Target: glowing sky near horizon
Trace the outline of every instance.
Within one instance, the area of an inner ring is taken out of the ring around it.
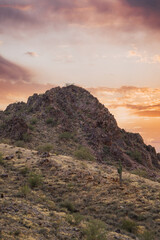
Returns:
[[[55,0],[0,0],[0,108],[3,109],[10,103],[21,100],[26,101],[27,97],[36,92],[43,92],[51,87],[59,85],[62,86],[66,83],[72,83],[86,88],[98,98],[114,114],[119,126],[129,131],[137,132],[141,133],[146,143],[155,146],[158,152],[160,149],[160,40],[160,4],[159,0]]]

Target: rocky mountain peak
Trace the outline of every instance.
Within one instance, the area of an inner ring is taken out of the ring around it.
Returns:
[[[119,128],[114,117],[103,104],[100,103],[97,98],[96,98],[83,88],[72,85],[60,88],[60,87],[53,88],[47,91],[43,94],[34,94],[33,96],[29,97],[27,103],[23,103],[23,102],[11,104],[7,107],[5,111],[0,114],[0,140],[8,139],[11,143],[18,144],[20,143],[24,146],[34,149],[46,144],[52,145],[52,151],[57,153],[70,154],[72,155],[81,146],[88,150],[94,157],[98,161],[107,163],[108,161],[114,163],[121,160],[124,165],[131,168],[141,167],[150,168],[159,167],[159,157],[153,147],[145,145],[142,138],[139,134],[129,133],[124,130]]]

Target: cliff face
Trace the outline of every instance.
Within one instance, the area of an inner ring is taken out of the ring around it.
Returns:
[[[115,119],[105,106],[100,103],[97,99],[84,89],[73,85],[61,88],[57,87],[52,89],[43,94],[38,95],[36,94],[28,98],[27,104],[23,102],[9,105],[4,112],[0,112],[0,136],[1,140],[8,139],[11,143],[20,144],[20,143],[27,147],[36,148],[45,144],[51,144],[53,147],[53,152],[67,154],[73,154],[76,149],[81,145],[89,149],[98,161],[109,161],[113,162],[121,160],[125,166],[133,168],[131,167],[143,166],[149,168],[159,168],[159,157],[153,147],[145,145],[141,136],[138,134],[129,133],[123,130],[118,127]]]

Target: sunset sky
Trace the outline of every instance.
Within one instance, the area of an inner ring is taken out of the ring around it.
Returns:
[[[143,137],[146,143],[155,146],[158,152],[160,149],[160,16],[160,0],[0,0],[0,109],[4,109],[10,103],[17,101],[26,101],[27,97],[31,95],[35,92],[39,93],[58,85],[63,86],[67,83],[72,83],[86,88],[104,104],[116,118],[118,125],[128,131],[139,132]]]

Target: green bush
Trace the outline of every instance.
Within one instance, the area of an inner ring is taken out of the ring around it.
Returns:
[[[6,126],[6,124],[4,123],[0,123],[0,129],[2,129],[3,130]]]
[[[28,127],[32,132],[34,130],[34,126],[31,124],[29,124]]]
[[[53,148],[54,147],[50,144],[46,144],[38,146],[37,150],[40,152],[50,152]]]
[[[21,187],[19,193],[20,196],[23,197],[27,197],[27,195],[29,195],[31,191],[30,187],[27,185],[25,185]]]
[[[21,230],[15,230],[14,234],[15,236],[19,236],[21,232],[19,231]]]
[[[24,132],[23,137],[24,142],[30,142],[32,137],[31,136],[29,133],[25,133]]]
[[[74,213],[73,215],[75,222],[76,225],[79,225],[81,221],[83,221],[85,217],[79,213]]]
[[[54,110],[53,106],[49,106],[46,108],[46,112],[49,113],[53,111]]]
[[[149,178],[147,171],[142,169],[136,169],[132,171],[132,173],[141,177],[145,178]]]
[[[68,214],[67,214],[65,218],[66,218],[66,220],[70,225],[74,225],[74,219],[72,215]]]
[[[142,233],[140,239],[143,240],[154,240],[155,238],[154,233],[151,232],[146,230],[147,231],[144,231],[143,235]]]
[[[69,132],[64,132],[59,135],[59,139],[64,140],[68,140],[73,139],[74,136],[73,133]]]
[[[52,127],[56,126],[57,124],[57,123],[54,119],[50,118],[46,120],[46,123]]]
[[[141,153],[137,150],[133,151],[130,151],[126,153],[133,159],[140,163],[142,163],[142,157]]]
[[[67,222],[72,225],[78,226],[81,222],[82,221],[86,218],[85,217],[79,213],[74,213],[71,215],[72,214],[67,214],[66,217]]]
[[[4,165],[4,162],[2,153],[0,153],[0,165]]]
[[[37,119],[36,118],[32,118],[30,121],[31,126],[32,125],[35,125],[37,123]]]
[[[105,227],[106,229],[105,223],[99,220],[91,220],[87,225],[83,232],[86,237],[86,240],[107,240],[106,234],[106,230]]]
[[[96,159],[94,157],[91,153],[90,150],[84,147],[80,147],[74,152],[74,156],[78,159],[83,160],[88,160],[92,161]]]
[[[1,144],[2,143],[10,145],[11,144],[11,140],[6,138],[2,138],[1,140]]]
[[[110,149],[109,146],[104,146],[103,149],[103,153],[106,154],[110,153]]]
[[[67,209],[69,211],[73,213],[74,211],[75,213],[75,209],[76,210],[74,205],[73,204],[73,203],[68,200],[65,200],[65,201],[61,203],[61,207],[63,207]]]
[[[17,141],[13,144],[18,147],[24,148],[25,144],[23,140],[18,140],[20,141]]]
[[[20,174],[24,175],[22,176],[27,176],[29,174],[30,170],[28,167],[23,167],[25,168],[20,169]]]
[[[41,184],[42,186],[42,176],[39,174],[32,172],[29,174],[28,183],[31,189],[33,189],[40,186]]]
[[[121,228],[131,233],[137,233],[138,227],[137,223],[132,220],[128,218],[126,218],[122,220],[122,223]]]

